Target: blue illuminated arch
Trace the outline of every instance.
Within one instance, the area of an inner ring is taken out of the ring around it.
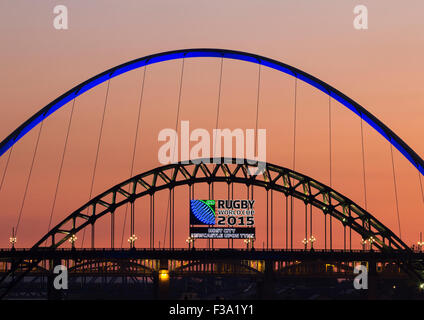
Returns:
[[[364,108],[350,98],[328,84],[313,76],[301,70],[278,61],[261,56],[245,52],[222,49],[184,49],[155,54],[133,60],[107,70],[76,86],[59,97],[40,110],[15,130],[0,143],[0,157],[21,138],[43,120],[68,102],[94,87],[119,75],[138,68],[159,62],[178,59],[196,57],[213,57],[240,60],[260,64],[273,69],[283,72],[299,79],[322,91],[352,111],[360,117],[391,143],[404,156],[418,169],[421,174],[424,174],[424,163],[423,159],[389,128]]]

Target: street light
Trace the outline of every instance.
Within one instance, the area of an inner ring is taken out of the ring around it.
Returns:
[[[160,269],[159,272],[159,279],[162,281],[169,281],[169,271],[166,269]]]
[[[365,252],[365,248],[366,246],[367,240],[366,240],[362,238],[361,240],[362,248]]]
[[[304,248],[306,251],[307,247],[308,241],[305,237],[302,241],[302,243],[303,243],[305,247]]]
[[[186,240],[187,244],[188,242],[189,249],[191,248],[191,244],[193,244],[193,250],[194,248],[194,241],[195,239],[191,237],[188,237]]]
[[[128,241],[130,244],[130,248],[134,248],[135,246],[135,241],[138,239],[136,235],[134,233],[133,235],[129,237]]]
[[[15,244],[17,241],[17,239],[15,235],[14,228],[12,228],[12,237],[10,237],[10,240],[9,240],[12,245],[12,249],[14,249]]]
[[[70,244],[71,242],[72,248],[73,250],[75,247],[75,245],[74,244],[77,239],[78,238],[74,235],[76,234],[72,234],[72,235],[69,239]]]
[[[10,242],[12,245],[12,249],[14,249],[14,246],[17,241],[17,238],[15,237],[10,237]]]
[[[313,244],[316,240],[317,239],[313,236],[312,235],[309,239],[309,240],[311,243],[311,250],[313,250]]]
[[[246,249],[249,249],[249,244],[252,243],[252,239],[248,238],[246,239],[244,239],[244,243],[246,243]]]
[[[370,244],[370,250],[372,250],[372,245],[374,241],[375,243],[375,239],[371,236],[368,240],[368,241]]]

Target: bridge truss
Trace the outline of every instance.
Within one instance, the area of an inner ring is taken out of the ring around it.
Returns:
[[[210,191],[214,183],[223,182],[230,186],[235,183],[244,184],[248,195],[253,193],[253,188],[258,187],[282,193],[284,197],[300,199],[304,202],[306,212],[313,207],[317,208],[325,215],[329,215],[340,222],[344,228],[345,245],[347,236],[346,227],[355,232],[370,243],[370,249],[389,256],[391,262],[396,262],[406,273],[422,282],[423,271],[421,259],[414,258],[411,249],[391,231],[368,212],[340,193],[310,177],[286,168],[266,163],[264,171],[260,174],[253,174],[259,165],[250,160],[231,158],[212,158],[188,161],[162,166],[135,176],[115,186],[95,197],[69,215],[46,234],[26,254],[35,258],[16,259],[5,267],[2,282],[9,282],[7,291],[11,289],[20,279],[39,265],[46,258],[37,258],[39,252],[54,251],[85,228],[91,228],[91,248],[95,249],[95,226],[98,219],[110,217],[111,249],[114,250],[114,222],[116,209],[129,203],[131,208],[131,230],[134,231],[134,203],[138,198],[150,197],[150,249],[154,251],[155,192],[168,189],[172,193],[175,188],[184,185],[188,186],[190,199],[195,184],[205,183],[209,185]],[[172,203],[169,230],[169,249],[174,250],[174,227]],[[284,260],[287,255],[280,251],[280,258],[276,258],[279,253],[271,251],[275,260]],[[272,222],[269,226],[267,218],[267,230],[273,230]],[[345,246],[346,252],[353,252]],[[51,245],[43,246],[46,242]],[[310,217],[312,225],[312,213]],[[189,255],[194,253],[189,251]]]

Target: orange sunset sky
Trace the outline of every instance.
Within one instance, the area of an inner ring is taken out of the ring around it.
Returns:
[[[303,70],[330,84],[363,106],[393,130],[421,157],[424,153],[424,91],[421,86],[424,70],[424,3],[419,0],[398,1],[304,0],[175,1],[49,0],[1,0],[0,5],[1,76],[0,81],[0,140],[4,138],[33,114],[70,88],[109,68],[149,54],[184,48],[222,48],[250,52],[278,60]],[[52,222],[53,226],[88,200],[106,88],[105,82],[77,99]],[[93,196],[129,177],[143,69],[138,69],[111,80]],[[70,111],[69,103],[45,121],[18,232],[18,247],[29,247],[41,238],[47,231]],[[134,175],[158,166],[157,153],[160,145],[156,138],[161,129],[175,127],[181,67],[181,59],[153,65],[146,72],[139,137],[134,167]],[[262,67],[258,126],[267,130],[267,161],[291,168],[293,153],[294,78]],[[296,170],[329,185],[328,96],[298,80]],[[333,188],[364,207],[360,129],[360,118],[333,100],[332,105],[332,158]],[[190,127],[212,130],[215,125],[219,82],[220,60],[211,58],[186,59],[185,64],[179,120],[190,120]],[[399,236],[389,143],[365,124],[365,159],[366,165],[368,210]],[[223,66],[219,128],[255,128],[258,75],[258,66],[246,62],[225,60]],[[16,143],[0,194],[0,247],[8,247],[12,228],[16,225],[39,127]],[[415,244],[424,228],[423,204],[417,170],[396,149],[394,153],[402,237],[408,245]],[[188,233],[187,189],[176,190],[176,247],[183,247]],[[148,199],[137,201],[136,231],[139,246],[148,245]],[[157,240],[163,245],[167,192],[157,197]],[[257,246],[262,246],[264,239],[264,191],[257,191]],[[68,6],[69,30],[55,30],[53,8],[59,4]],[[360,3],[368,7],[368,30],[357,30],[353,27],[354,7]],[[96,244],[103,247],[109,244],[109,219],[98,225]],[[299,206],[294,244],[299,247],[304,236],[303,209]],[[314,214],[317,246],[322,246],[322,215],[317,210]],[[275,196],[275,221],[283,221],[283,198]],[[116,244],[120,245],[124,210],[120,210],[117,222]],[[276,225],[274,245],[283,247],[282,224]],[[8,152],[0,158],[0,178],[4,173]],[[207,198],[206,188],[198,187],[196,198]],[[245,187],[234,191],[239,198],[245,197]],[[339,226],[335,244],[343,246]],[[225,197],[226,191],[224,187],[217,196]],[[352,247],[359,247],[359,238],[355,239]],[[127,227],[124,236],[124,246],[129,233]]]

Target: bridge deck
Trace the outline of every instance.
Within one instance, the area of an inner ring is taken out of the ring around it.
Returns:
[[[51,249],[37,248],[36,250],[26,249],[0,249],[0,260],[7,260],[12,258],[31,259],[99,259],[103,258],[126,259],[166,259],[189,260],[268,260],[273,261],[292,260],[296,259],[305,261],[312,260],[355,261],[365,261],[372,260],[376,261],[411,260],[424,260],[424,252],[399,251],[389,251],[385,252],[375,251],[353,250],[308,250],[296,249],[292,250],[276,249],[256,249],[252,250],[240,249],[111,249],[107,248],[101,249]]]

